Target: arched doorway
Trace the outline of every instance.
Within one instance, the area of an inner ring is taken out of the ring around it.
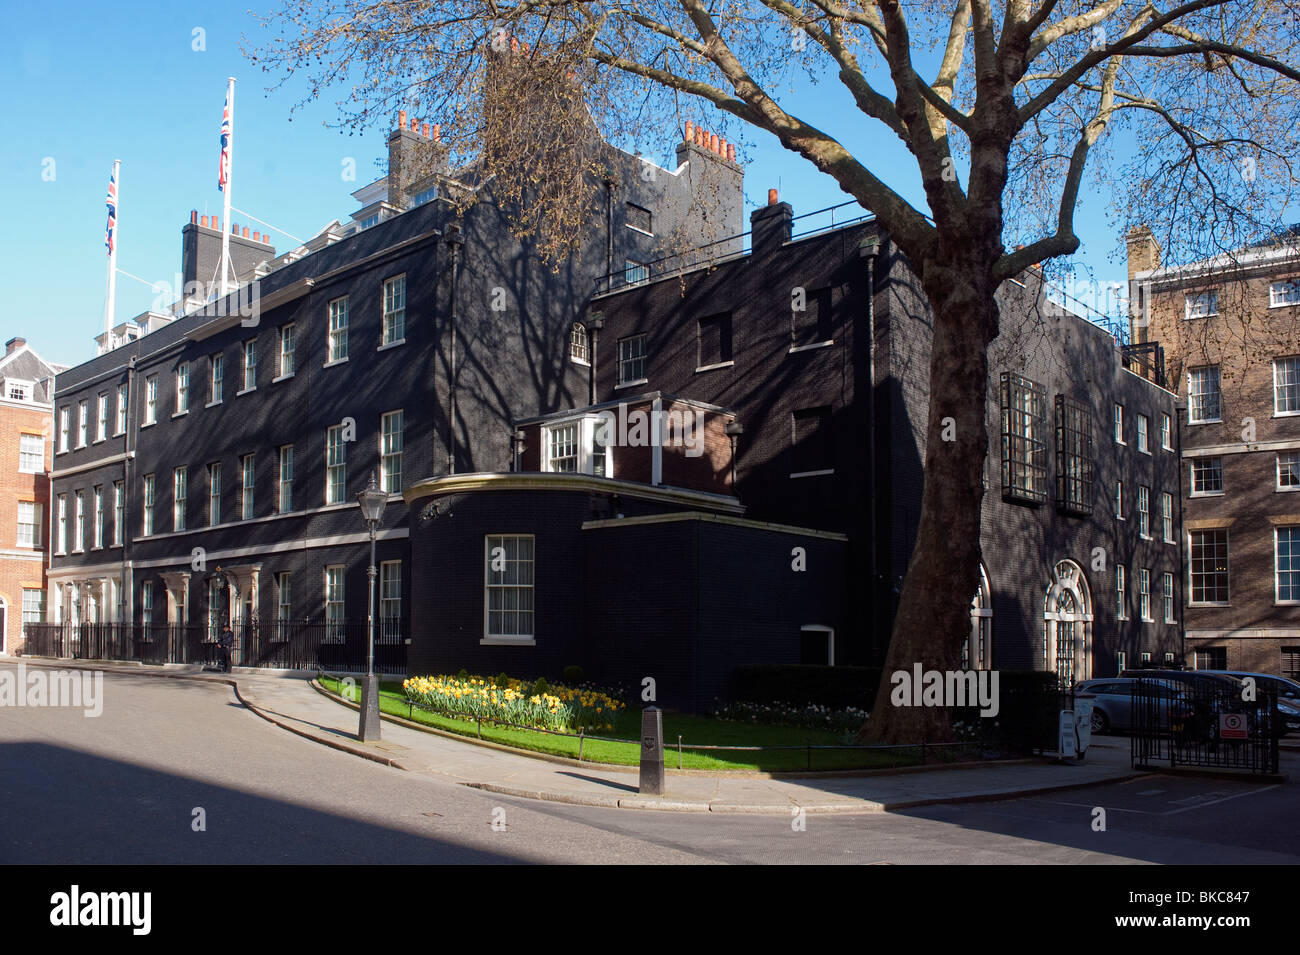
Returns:
[[[1062,560],[1053,568],[1053,581],[1047,589],[1044,607],[1044,669],[1056,672],[1059,685],[1064,688],[1091,677],[1093,615],[1090,589],[1079,565],[1070,560]]]
[[[991,595],[987,574],[984,566],[981,562],[978,588],[970,607],[971,628],[962,649],[962,669],[991,669],[991,624],[992,620]]]

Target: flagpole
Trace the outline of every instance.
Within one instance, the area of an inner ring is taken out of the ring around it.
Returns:
[[[229,112],[229,129],[226,156],[226,179],[224,191],[222,227],[223,231],[221,263],[220,294],[224,297],[230,289],[228,282],[228,273],[234,274],[230,259],[231,209],[231,192],[233,173],[233,126],[235,77],[228,77],[227,99]]]
[[[118,226],[120,207],[120,160],[114,160],[112,179],[115,191],[112,240],[110,244],[108,259],[108,286],[105,316],[106,349],[111,347],[111,336],[115,315],[116,269],[118,237]]]

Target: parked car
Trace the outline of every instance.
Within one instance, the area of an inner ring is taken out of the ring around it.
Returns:
[[[1283,735],[1289,732],[1300,730],[1300,682],[1285,677],[1269,674],[1246,671],[1196,671],[1198,672],[1219,673],[1239,679],[1253,678],[1257,685],[1271,687],[1277,692],[1277,708]]]
[[[1074,687],[1077,692],[1085,692],[1094,695],[1091,723],[1092,733],[1099,735],[1114,731],[1128,731],[1134,727],[1134,715],[1132,711],[1132,697],[1135,678],[1122,676],[1082,681]],[[1171,715],[1174,722],[1190,718],[1191,707],[1182,688],[1176,683],[1152,683],[1155,695],[1169,698],[1170,703],[1157,707],[1157,720],[1162,729],[1168,729]]]
[[[1275,721],[1280,736],[1300,728],[1300,698],[1292,699],[1282,694],[1300,691],[1300,685],[1281,677],[1237,671],[1140,669],[1123,671],[1122,675],[1160,681],[1167,684],[1180,684],[1190,688],[1195,712],[1195,731],[1210,738],[1217,737],[1219,716],[1223,713],[1246,712],[1252,708],[1243,698],[1243,676],[1253,676],[1257,683],[1271,683],[1278,689]],[[1273,680],[1293,685],[1285,687],[1277,686]],[[1220,689],[1219,693],[1212,692],[1215,687]],[[1221,692],[1225,688],[1230,692]]]

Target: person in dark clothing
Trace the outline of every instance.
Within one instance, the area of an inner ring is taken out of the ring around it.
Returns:
[[[229,673],[232,672],[232,654],[235,641],[233,632],[229,625],[226,625],[221,632],[218,641],[221,654],[223,672]]]

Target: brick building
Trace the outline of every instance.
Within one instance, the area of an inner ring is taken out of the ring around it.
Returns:
[[[572,340],[570,361],[591,371],[593,404],[541,419],[518,421],[516,473],[417,482],[404,495],[417,516],[412,529],[416,575],[447,584],[415,594],[416,614],[428,627],[413,638],[413,668],[444,671],[467,659],[480,671],[551,672],[576,663],[598,679],[636,683],[649,674],[668,705],[700,707],[724,692],[738,663],[880,663],[919,522],[928,399],[930,325],[927,303],[907,262],[871,219],[796,236],[792,209],[774,197],[752,215],[751,249],[692,267],[673,258],[648,264],[648,281],[595,295]],[[983,565],[964,646],[970,666],[1057,671],[1064,683],[1181,657],[1175,395],[1129,369],[1132,362],[1109,332],[1048,302],[1040,273],[1032,270],[1003,289],[1003,335],[990,347],[988,492],[984,506]],[[701,455],[676,473],[616,444],[596,416],[644,404],[648,391],[667,408],[689,402],[716,411],[712,463]]]
[[[636,280],[640,264],[666,252],[670,234],[695,246],[740,231],[742,169],[722,148],[695,139],[678,144],[672,171],[606,146],[611,179],[593,201],[590,231],[578,253],[554,270],[508,231],[509,215],[470,171],[450,171],[435,132],[403,115],[389,139],[389,174],[353,194],[363,204],[347,224],[336,220],[302,246],[277,256],[264,237],[235,227],[231,243],[241,291],[204,307],[216,269],[222,224],[193,214],[182,230],[183,298],[100,336],[98,356],[57,376],[53,495],[55,511],[49,595],[53,619],[81,624],[131,624],[124,637],[137,646],[96,644],[97,652],[195,660],[220,623],[230,620],[240,636],[237,664],[284,663],[288,644],[309,629],[340,648],[336,659],[364,659],[369,540],[355,500],[372,472],[391,496],[378,541],[382,659],[403,667],[412,593],[408,519],[399,493],[415,478],[508,466],[515,420],[571,407],[589,397],[587,371],[567,359],[573,320],[596,285]],[[696,197],[707,195],[714,226],[705,228]],[[459,201],[467,190],[479,193],[462,213]]]
[[[1134,340],[1159,343],[1167,376],[1180,397],[1187,588],[1186,639],[1189,667],[1251,670],[1300,677],[1300,495],[1300,425],[1300,255],[1295,234],[1181,267],[1161,266],[1161,250],[1148,228],[1138,226],[1127,235],[1129,277],[1139,296],[1134,321]]]
[[[23,652],[23,624],[44,622],[46,609],[47,517],[49,513],[53,376],[65,367],[46,362],[20,337],[10,339],[0,360],[0,548],[0,653],[14,655]]]

